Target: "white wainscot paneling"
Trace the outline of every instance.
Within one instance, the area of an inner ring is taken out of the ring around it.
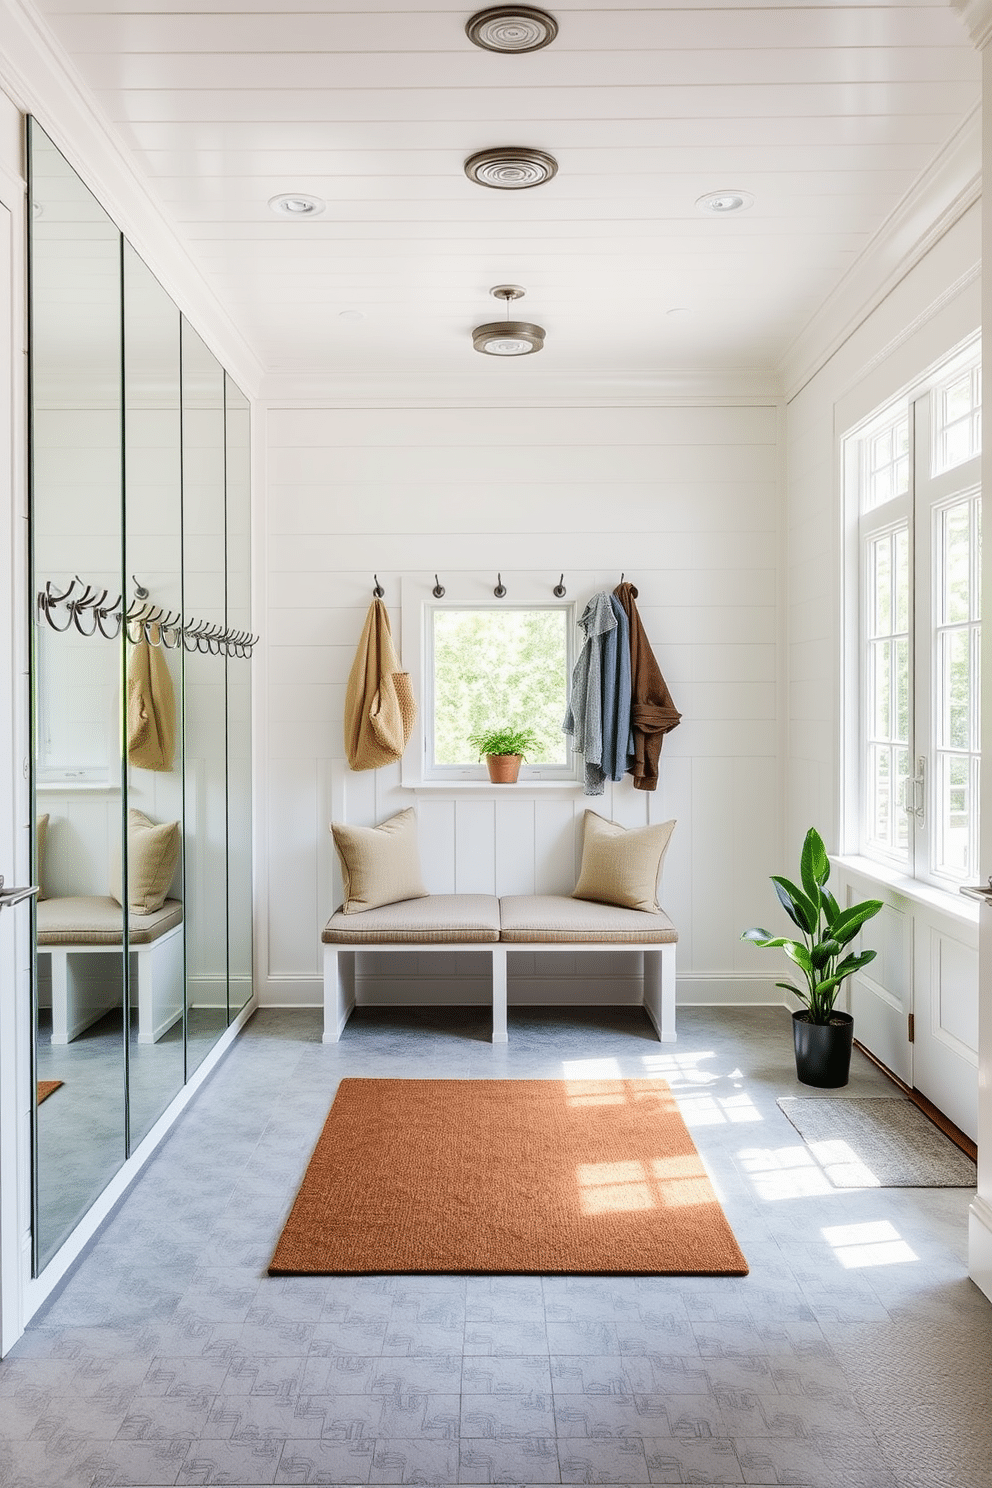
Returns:
[[[933,1030],[936,1037],[946,1042],[954,1052],[977,1063],[978,1039],[978,956],[976,948],[931,928],[930,933],[931,962],[933,981],[936,992],[934,1003],[935,1016]]]
[[[868,936],[877,956],[869,968],[852,978],[850,984],[850,1010],[855,1018],[855,1037],[884,1064],[908,1084],[913,1082],[912,1049],[908,1039],[908,1015],[913,1009],[912,956],[913,923],[911,916],[901,908],[887,902],[880,913],[871,921]],[[845,901],[852,904],[856,896],[849,891]]]

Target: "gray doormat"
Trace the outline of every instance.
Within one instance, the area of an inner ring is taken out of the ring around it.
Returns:
[[[778,1099],[778,1104],[800,1135],[832,1184],[837,1188],[884,1187],[977,1187],[977,1165],[932,1123],[910,1100],[901,1097],[849,1098],[788,1098]]]

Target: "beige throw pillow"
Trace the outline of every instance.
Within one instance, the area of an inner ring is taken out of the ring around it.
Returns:
[[[373,829],[331,822],[331,830],[341,863],[344,885],[343,913],[352,914],[395,902],[428,896],[428,892],[423,883],[417,839],[417,818],[413,808],[408,808]]]
[[[139,810],[131,808],[128,814],[128,891],[129,909],[132,913],[145,914],[153,913],[162,908],[178,864],[181,845],[180,822],[155,824]],[[122,903],[120,844],[116,842],[111,852],[109,893],[118,904]]]
[[[48,829],[49,825],[49,813],[43,813],[37,817],[35,837],[36,841],[36,868],[39,887],[37,897],[38,902],[48,897],[45,888],[45,859]]]
[[[675,821],[629,830],[586,809],[584,820],[581,870],[573,897],[649,912],[657,911],[657,882]]]

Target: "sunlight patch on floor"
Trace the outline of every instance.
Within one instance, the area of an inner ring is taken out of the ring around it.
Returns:
[[[840,1138],[820,1141],[808,1141],[808,1147],[827,1175],[837,1187],[877,1188],[881,1186],[880,1178],[862,1162],[848,1143]]]
[[[683,1053],[662,1053],[643,1056],[641,1060],[647,1075],[664,1077],[676,1089],[683,1085],[711,1084],[722,1077],[715,1073],[701,1068],[702,1061],[716,1059],[714,1051],[687,1052]]]
[[[589,1215],[639,1211],[658,1207],[674,1208],[713,1202],[713,1192],[697,1154],[686,1154],[646,1161],[631,1160],[580,1165],[576,1171],[582,1214]]]
[[[622,1080],[622,1073],[619,1062],[616,1058],[598,1058],[596,1059],[570,1060],[563,1061],[562,1067],[564,1080]]]
[[[840,1264],[847,1269],[873,1267],[917,1261],[919,1257],[901,1237],[890,1221],[877,1221],[842,1226],[826,1227],[821,1232],[833,1249]]]
[[[700,1094],[680,1095],[679,1108],[686,1123],[690,1128],[722,1124],[763,1122],[764,1118],[745,1092],[726,1097]]]
[[[838,1192],[829,1181],[805,1146],[801,1145],[779,1149],[743,1149],[737,1155],[744,1171],[750,1176],[759,1197],[770,1200],[799,1198]]]

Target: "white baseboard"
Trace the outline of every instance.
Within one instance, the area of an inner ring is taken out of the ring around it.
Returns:
[[[992,1301],[992,1206],[980,1195],[976,1194],[969,1211],[969,1273],[972,1280],[987,1297]]]
[[[356,984],[358,1006],[489,1006],[489,988],[485,977],[357,977]],[[512,976],[508,996],[509,1005],[638,1005],[641,1000],[641,983],[639,978],[558,977]],[[784,1006],[784,994],[765,976],[725,973],[678,976],[676,1000],[678,1006]],[[259,1007],[323,1007],[323,981],[310,977],[266,979],[259,987]]]

